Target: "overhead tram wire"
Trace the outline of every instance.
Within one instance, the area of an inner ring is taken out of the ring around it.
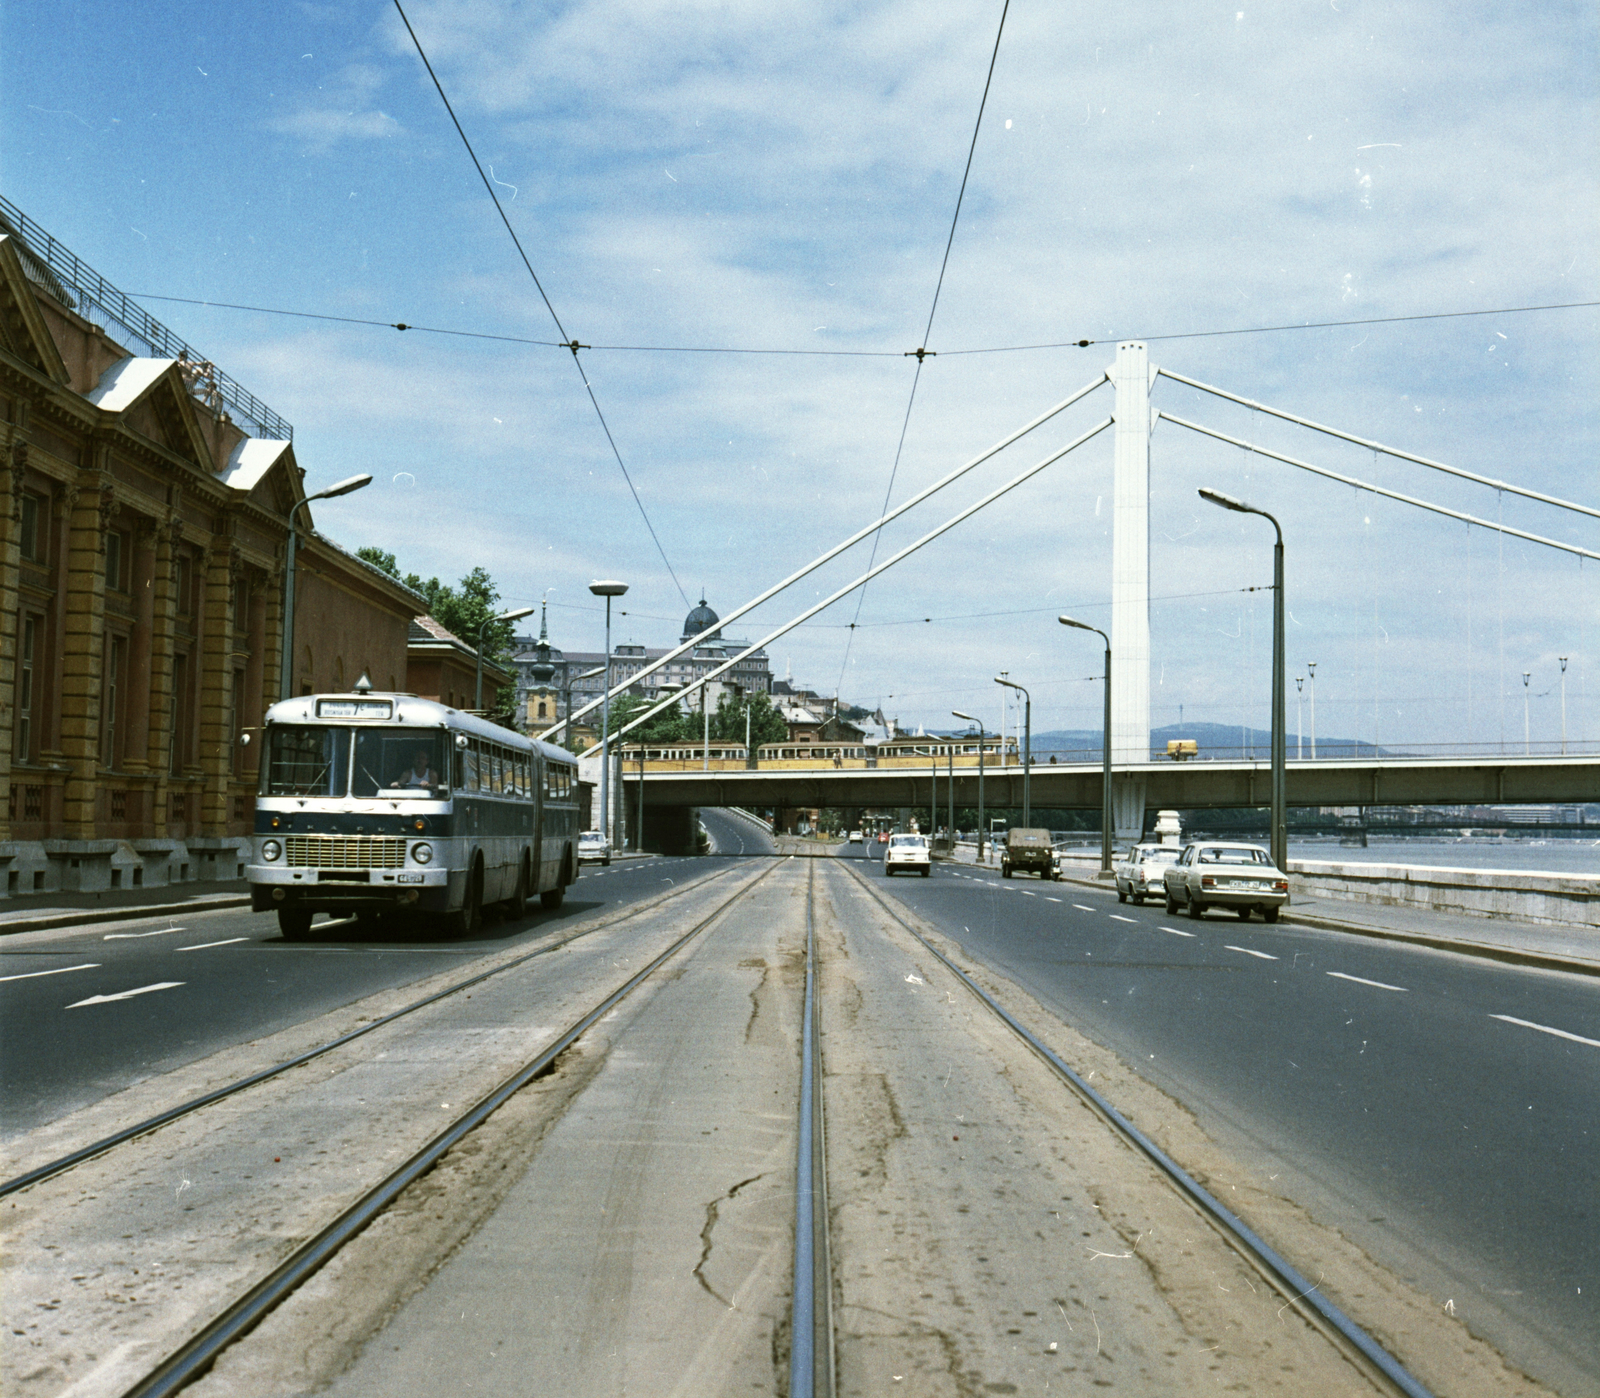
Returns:
[[[996,63],[1010,1],[1004,0],[990,61],[948,236],[924,333],[919,348],[906,354],[914,354],[917,362],[899,439],[880,515],[887,512],[900,461],[924,361],[933,352],[927,349],[960,213]],[[856,612],[851,624],[835,695],[842,685],[853,643],[854,633],[867,592],[864,585],[857,598]],[[874,534],[869,566],[869,572],[881,539],[881,528]]]
[[[1323,322],[1315,322],[1090,339],[1020,345],[947,349],[936,353],[948,357],[1086,348],[1124,339],[1138,339],[1147,342],[1288,332],[1464,318],[1526,314],[1573,309],[1600,309],[1600,300]],[[348,324],[558,349],[571,350],[570,343],[486,332],[235,303],[136,291],[128,295],[138,301],[154,301]],[[800,348],[796,347],[661,345],[592,343],[580,347],[596,352],[812,357],[906,358],[916,351]]]
[[[687,594],[682,587],[640,497],[579,358],[579,350],[587,347],[569,336],[542,285],[501,203],[490,179],[484,170],[399,0],[394,0],[395,6],[462,142],[515,247],[573,359],[605,436],[653,541],[686,606],[691,605]]]

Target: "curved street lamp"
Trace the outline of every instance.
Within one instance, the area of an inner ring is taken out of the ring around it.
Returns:
[[[492,625],[500,622],[517,620],[532,614],[537,609],[530,606],[512,610],[497,616],[488,617],[481,623],[478,637],[477,652],[475,700],[474,709],[481,714],[483,708],[482,701],[483,675],[483,654],[487,629]]]
[[[360,474],[346,479],[323,491],[305,497],[291,507],[287,515],[288,528],[285,557],[285,585],[281,650],[279,699],[292,696],[295,590],[295,569],[297,538],[295,518],[298,511],[313,500],[329,499],[356,491],[370,484],[373,478],[370,474]]]
[[[984,859],[985,822],[984,815],[984,729],[982,721],[976,717],[961,711],[952,711],[952,715],[976,725],[978,729],[978,825],[977,862],[982,865]]]
[[[1022,824],[1024,828],[1031,828],[1030,776],[1031,772],[1031,696],[1026,688],[1002,675],[994,677],[996,683],[1023,693],[1025,701],[1025,729],[1023,759],[1023,807]]]
[[[1198,495],[1209,503],[1232,511],[1258,515],[1268,520],[1275,529],[1274,572],[1271,779],[1270,850],[1275,867],[1287,874],[1285,685],[1284,680],[1284,549],[1282,531],[1276,518],[1266,511],[1209,488],[1199,488]]]
[[[1113,821],[1112,816],[1111,730],[1111,678],[1112,656],[1110,639],[1103,630],[1060,614],[1057,621],[1065,626],[1090,631],[1102,637],[1104,646],[1103,755],[1102,827],[1101,832],[1101,876],[1110,876],[1112,872]]]

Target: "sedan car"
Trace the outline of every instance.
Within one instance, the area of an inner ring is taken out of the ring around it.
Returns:
[[[1179,859],[1181,851],[1176,845],[1140,844],[1134,846],[1113,866],[1113,870],[1119,902],[1126,902],[1130,897],[1136,902],[1143,902],[1146,897],[1164,896],[1164,870]]]
[[[931,856],[928,838],[920,834],[897,834],[890,834],[884,858],[885,875],[889,876],[901,872],[918,872],[924,877],[929,877],[931,869]]]
[[[1277,922],[1280,909],[1290,903],[1288,876],[1273,865],[1270,854],[1261,847],[1230,842],[1206,842],[1187,845],[1177,862],[1164,868],[1165,911],[1174,915],[1182,906],[1191,918],[1199,919],[1208,908],[1229,909],[1244,921],[1255,911],[1260,911],[1267,922]]]
[[[611,847],[605,833],[592,830],[580,833],[578,848],[578,860],[580,864],[587,862],[598,862],[608,866],[611,861]]]

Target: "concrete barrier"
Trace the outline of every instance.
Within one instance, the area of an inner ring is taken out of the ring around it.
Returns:
[[[1303,897],[1417,908],[1484,918],[1507,917],[1527,922],[1594,927],[1600,924],[1600,876],[1347,862],[1294,860],[1290,861],[1291,901]]]

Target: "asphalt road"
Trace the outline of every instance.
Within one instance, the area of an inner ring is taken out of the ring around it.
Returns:
[[[866,870],[880,887],[961,944],[969,955],[1017,981],[1066,1022],[1109,1048],[1197,1114],[1202,1126],[1240,1157],[1281,1173],[1280,1187],[1392,1269],[1437,1295],[1519,1365],[1565,1392],[1600,1392],[1600,983],[1584,976],[1512,967],[1422,948],[1212,913],[1198,923],[1074,884],[1000,878],[997,871],[939,863],[931,879],[885,879],[878,863]],[[843,845],[839,855],[862,860],[877,850]]]
[[[558,913],[533,908],[519,921],[488,919],[478,935],[468,939],[367,940],[360,937],[352,920],[314,924],[315,940],[293,944],[281,938],[274,916],[235,909],[11,935],[0,942],[0,1136],[28,1131],[145,1078],[317,1016],[368,994],[427,977],[455,963],[466,969],[479,956],[540,938],[553,929],[660,893],[666,880],[692,877],[723,861],[668,858],[585,866]]]

